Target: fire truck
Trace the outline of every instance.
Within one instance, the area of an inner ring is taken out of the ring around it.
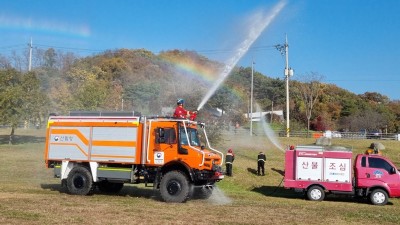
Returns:
[[[61,184],[66,186],[67,191],[71,194],[80,195],[87,195],[92,194],[96,187],[100,192],[115,193],[121,190],[126,183],[136,184],[143,183],[159,190],[162,199],[167,202],[184,202],[195,195],[207,198],[212,194],[214,184],[223,178],[222,166],[223,162],[223,153],[211,147],[205,129],[206,124],[186,119],[180,119],[164,117],[128,116],[121,116],[101,114],[81,114],[72,116],[50,116],[48,120],[44,157],[46,168],[54,168],[54,176],[61,179]],[[207,148],[200,143],[200,133],[207,144]]]
[[[343,194],[362,198],[366,197],[370,199],[371,203],[375,205],[386,205],[389,197],[400,197],[400,174],[393,163],[388,159],[382,156],[375,154],[357,154],[354,160],[354,165],[352,165],[353,155],[351,148],[335,146],[292,146],[285,152],[285,166],[284,187],[288,189],[294,189],[295,191],[304,192],[309,200],[320,201],[324,199],[326,194]]]

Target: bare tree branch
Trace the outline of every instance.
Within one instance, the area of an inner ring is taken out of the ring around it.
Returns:
[[[315,72],[311,72],[304,75],[301,75],[300,78],[303,81],[299,83],[298,87],[299,93],[300,91],[302,101],[303,101],[305,106],[304,109],[306,114],[307,120],[307,128],[309,131],[310,127],[310,120],[312,115],[312,111],[314,106],[317,101],[319,96],[320,96],[322,89],[321,81],[323,80],[323,75],[320,74]]]

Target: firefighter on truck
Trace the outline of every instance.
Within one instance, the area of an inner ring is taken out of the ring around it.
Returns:
[[[195,120],[197,116],[197,111],[188,111],[185,109],[184,108],[183,103],[184,105],[184,100],[182,99],[178,99],[177,102],[177,107],[175,109],[173,117],[176,118],[181,118],[185,119],[186,118],[190,118],[190,120]]]

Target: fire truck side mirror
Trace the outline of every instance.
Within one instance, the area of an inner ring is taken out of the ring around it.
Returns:
[[[390,174],[396,174],[396,168],[392,167],[390,170]]]
[[[156,143],[165,143],[165,135],[164,128],[156,128]]]
[[[181,154],[187,155],[188,154],[188,150],[186,148],[180,147],[178,149],[178,153]]]

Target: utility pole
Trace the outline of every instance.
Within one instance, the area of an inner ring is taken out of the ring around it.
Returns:
[[[250,136],[252,136],[253,131],[252,126],[253,118],[252,114],[253,116],[253,80],[254,70],[254,66],[255,62],[253,61],[252,60],[252,65],[251,69],[252,67],[251,76],[251,92],[250,109]]]
[[[271,108],[270,119],[270,123],[271,125],[273,121],[273,117],[274,111],[273,110],[274,98],[271,103]]]
[[[285,43],[284,45],[277,44],[279,45],[274,46],[276,47],[278,51],[280,51],[283,56],[283,53],[286,57],[285,58],[285,68],[284,73],[286,84],[286,136],[289,137],[290,137],[290,127],[289,123],[290,119],[289,114],[289,80],[290,76],[293,76],[293,68],[292,70],[289,66],[289,52],[288,47],[289,47],[287,38],[287,34],[286,36]]]
[[[28,71],[31,71],[32,59],[32,38],[30,39],[29,50],[29,58]]]

